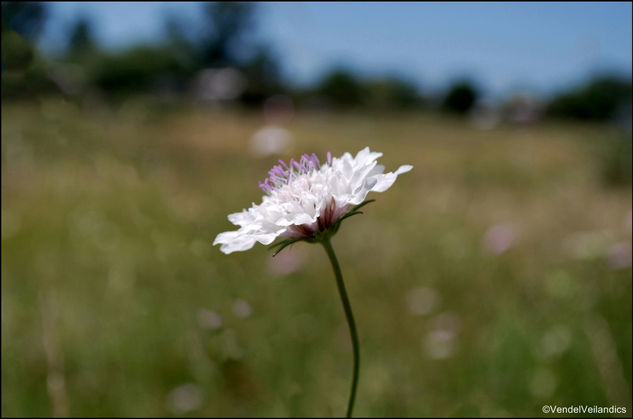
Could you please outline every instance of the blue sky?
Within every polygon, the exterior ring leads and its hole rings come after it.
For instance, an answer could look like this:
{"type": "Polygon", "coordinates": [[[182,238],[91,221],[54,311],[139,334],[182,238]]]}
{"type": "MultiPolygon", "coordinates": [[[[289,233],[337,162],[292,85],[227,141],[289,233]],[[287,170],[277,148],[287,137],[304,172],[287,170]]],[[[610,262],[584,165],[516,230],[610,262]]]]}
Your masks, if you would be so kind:
{"type": "MultiPolygon", "coordinates": [[[[476,81],[494,96],[523,91],[545,94],[559,88],[578,82],[597,72],[611,71],[630,76],[632,69],[632,8],[630,2],[616,3],[408,3],[280,3],[259,3],[260,13],[257,33],[277,50],[288,77],[297,84],[311,83],[334,65],[344,65],[367,75],[398,74],[409,78],[428,91],[439,90],[458,77],[467,76],[476,81]]],[[[98,38],[107,48],[123,48],[136,42],[153,42],[160,39],[166,16],[171,13],[197,20],[199,5],[193,2],[163,3],[159,2],[97,3],[51,2],[50,19],[41,45],[51,51],[64,43],[63,27],[81,14],[93,19],[98,38]]]]}

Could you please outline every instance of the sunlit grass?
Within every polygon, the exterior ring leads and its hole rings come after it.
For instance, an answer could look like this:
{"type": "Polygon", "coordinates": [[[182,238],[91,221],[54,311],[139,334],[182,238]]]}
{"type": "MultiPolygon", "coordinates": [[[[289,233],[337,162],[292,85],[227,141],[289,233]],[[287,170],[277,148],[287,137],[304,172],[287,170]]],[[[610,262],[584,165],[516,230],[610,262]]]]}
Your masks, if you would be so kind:
{"type": "MultiPolygon", "coordinates": [[[[225,216],[261,199],[257,185],[277,157],[254,158],[249,151],[249,137],[263,124],[259,116],[197,109],[156,111],[131,102],[117,111],[97,108],[87,111],[56,99],[36,104],[2,106],[2,415],[74,415],[309,416],[340,415],[345,407],[351,369],[351,349],[343,315],[325,253],[317,246],[295,245],[288,252],[294,257],[275,259],[259,244],[253,251],[226,256],[210,244],[215,235],[232,227],[225,216]]],[[[386,153],[381,162],[390,170],[406,162],[416,167],[398,180],[398,186],[379,196],[363,216],[350,219],[333,241],[345,275],[362,342],[362,371],[355,412],[358,416],[540,415],[542,404],[623,405],[631,412],[631,267],[618,262],[614,245],[631,245],[631,188],[605,188],[594,160],[594,145],[610,133],[601,127],[556,125],[475,130],[468,122],[427,115],[300,115],[288,124],[296,143],[282,158],[296,157],[306,152],[342,154],[367,147],[386,153]],[[498,254],[483,241],[494,225],[502,225],[512,232],[508,249],[498,254]]]]}

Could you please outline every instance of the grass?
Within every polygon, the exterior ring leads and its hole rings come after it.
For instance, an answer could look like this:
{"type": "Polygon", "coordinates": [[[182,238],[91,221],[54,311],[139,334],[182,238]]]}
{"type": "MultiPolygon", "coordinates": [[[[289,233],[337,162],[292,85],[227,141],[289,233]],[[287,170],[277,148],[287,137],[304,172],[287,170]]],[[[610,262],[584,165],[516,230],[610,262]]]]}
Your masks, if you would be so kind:
{"type": "MultiPolygon", "coordinates": [[[[273,260],[264,246],[226,256],[210,243],[218,233],[232,228],[225,216],[261,199],[257,184],[278,157],[254,158],[248,150],[249,137],[263,123],[258,115],[214,112],[202,109],[152,110],[131,101],[117,110],[94,108],[87,110],[57,99],[47,99],[34,104],[2,104],[2,416],[341,416],[345,411],[352,369],[351,347],[331,268],[321,246],[295,245],[273,260]]],[[[356,416],[539,416],[543,405],[619,405],[631,412],[632,336],[631,267],[613,260],[618,248],[630,256],[631,188],[605,188],[595,161],[595,145],[610,133],[603,127],[578,125],[502,126],[488,131],[475,129],[466,122],[429,115],[298,115],[288,126],[296,143],[282,158],[296,157],[306,152],[355,152],[366,146],[385,153],[381,161],[389,170],[407,162],[415,166],[361,215],[346,221],[333,241],[345,277],[361,340],[361,372],[355,412],[356,416]],[[486,231],[501,224],[512,240],[509,250],[496,255],[485,246],[486,231]]]]}

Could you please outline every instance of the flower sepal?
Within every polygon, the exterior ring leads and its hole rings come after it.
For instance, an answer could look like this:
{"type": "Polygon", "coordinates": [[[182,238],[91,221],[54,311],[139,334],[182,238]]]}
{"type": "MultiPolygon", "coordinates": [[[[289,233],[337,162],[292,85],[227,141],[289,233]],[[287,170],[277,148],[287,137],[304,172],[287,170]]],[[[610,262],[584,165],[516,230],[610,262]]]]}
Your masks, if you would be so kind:
{"type": "Polygon", "coordinates": [[[309,243],[320,243],[330,239],[332,237],[337,233],[343,220],[344,220],[355,215],[364,214],[359,209],[370,203],[374,202],[375,198],[364,202],[353,207],[335,221],[330,228],[320,231],[316,231],[309,237],[297,237],[287,238],[277,242],[269,246],[269,250],[273,250],[273,257],[274,257],[287,247],[297,242],[303,241],[309,243]]]}

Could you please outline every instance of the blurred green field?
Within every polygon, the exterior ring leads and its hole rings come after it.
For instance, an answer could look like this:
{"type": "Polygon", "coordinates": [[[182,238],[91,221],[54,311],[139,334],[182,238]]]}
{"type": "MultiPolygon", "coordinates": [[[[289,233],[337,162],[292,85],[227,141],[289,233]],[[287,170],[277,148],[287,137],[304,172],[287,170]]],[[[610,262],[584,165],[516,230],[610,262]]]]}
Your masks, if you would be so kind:
{"type": "MultiPolygon", "coordinates": [[[[254,158],[248,150],[249,137],[263,124],[260,116],[199,109],[153,110],[131,102],[117,110],[95,108],[89,112],[67,102],[51,99],[35,104],[2,104],[2,416],[341,416],[345,411],[351,374],[351,346],[332,272],[322,247],[298,244],[274,259],[264,246],[226,256],[210,243],[218,233],[233,228],[225,216],[261,199],[257,186],[277,157],[254,158]]],[[[416,166],[358,216],[346,221],[333,242],[343,269],[361,338],[361,373],[355,413],[359,416],[540,416],[542,405],[625,406],[630,416],[632,367],[631,187],[606,187],[596,158],[601,140],[612,134],[605,128],[589,125],[502,126],[489,130],[476,130],[468,122],[429,115],[340,115],[314,114],[295,117],[287,126],[297,140],[284,159],[314,152],[321,156],[369,148],[385,153],[381,161],[390,170],[406,163],[416,166]]]]}

